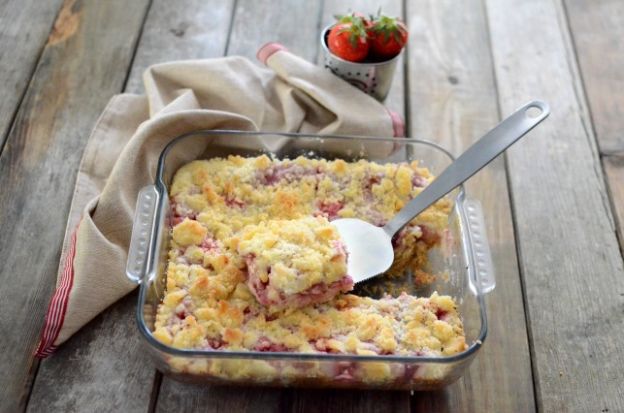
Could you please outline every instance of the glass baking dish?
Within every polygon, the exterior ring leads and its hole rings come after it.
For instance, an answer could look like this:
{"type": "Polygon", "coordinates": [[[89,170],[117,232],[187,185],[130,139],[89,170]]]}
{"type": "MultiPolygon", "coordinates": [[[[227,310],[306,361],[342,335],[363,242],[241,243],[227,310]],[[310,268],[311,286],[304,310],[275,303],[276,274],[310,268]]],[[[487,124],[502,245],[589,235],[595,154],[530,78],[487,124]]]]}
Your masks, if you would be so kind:
{"type": "Polygon", "coordinates": [[[410,274],[398,281],[389,281],[381,277],[356,288],[355,294],[376,295],[383,290],[404,290],[413,295],[429,296],[433,291],[455,297],[463,321],[468,348],[459,354],[438,357],[420,356],[318,354],[279,352],[199,350],[182,350],[165,345],[154,338],[152,334],[157,308],[164,294],[169,235],[169,202],[168,189],[176,170],[189,161],[230,155],[255,156],[267,154],[280,159],[300,156],[350,160],[365,159],[381,163],[417,160],[436,176],[454,159],[450,153],[434,143],[412,139],[381,138],[230,131],[198,131],[175,138],[165,147],[160,156],[154,184],[144,187],[139,193],[127,266],[127,276],[140,286],[137,313],[138,326],[148,350],[153,356],[158,369],[180,380],[221,384],[420,390],[439,389],[455,381],[461,376],[483,344],[487,331],[487,319],[483,295],[491,291],[495,285],[491,259],[480,206],[477,201],[467,199],[462,187],[448,195],[454,204],[449,220],[449,229],[440,246],[429,251],[429,272],[438,276],[432,285],[416,290],[410,274]]]}

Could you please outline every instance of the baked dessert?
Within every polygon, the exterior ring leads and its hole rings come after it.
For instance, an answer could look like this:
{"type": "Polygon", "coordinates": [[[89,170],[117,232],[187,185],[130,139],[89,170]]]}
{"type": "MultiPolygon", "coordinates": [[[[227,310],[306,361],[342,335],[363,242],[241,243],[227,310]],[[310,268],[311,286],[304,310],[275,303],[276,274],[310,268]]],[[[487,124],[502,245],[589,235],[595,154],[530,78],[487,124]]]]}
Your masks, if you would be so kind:
{"type": "MultiPolygon", "coordinates": [[[[347,294],[336,297],[332,301],[302,308],[273,311],[257,302],[245,283],[241,281],[227,298],[217,301],[214,307],[208,306],[197,307],[194,303],[204,301],[196,292],[188,294],[185,288],[175,288],[167,294],[157,316],[157,327],[154,334],[157,339],[176,348],[268,351],[273,352],[332,353],[367,355],[450,355],[463,351],[466,347],[462,324],[452,297],[435,294],[430,297],[418,298],[403,293],[398,298],[387,297],[376,299],[347,294]]],[[[184,278],[185,270],[178,267],[178,272],[172,275],[177,279],[184,278]]],[[[198,290],[197,285],[202,285],[205,279],[199,278],[189,289],[198,290]]]]}
{"type": "Polygon", "coordinates": [[[347,253],[336,228],[332,226],[326,218],[319,216],[288,220],[273,220],[245,227],[241,232],[237,250],[240,255],[244,257],[247,269],[247,285],[257,300],[263,305],[284,308],[297,308],[312,304],[328,301],[339,293],[345,293],[353,289],[353,281],[347,273],[347,253]]]}
{"type": "MultiPolygon", "coordinates": [[[[363,355],[452,355],[467,349],[462,323],[453,298],[435,293],[429,297],[416,297],[405,294],[377,299],[341,293],[351,285],[345,273],[345,254],[328,222],[339,217],[357,217],[381,226],[434,177],[416,163],[382,165],[362,160],[352,163],[300,157],[293,160],[273,160],[265,156],[250,158],[232,156],[192,162],[182,167],[174,177],[170,193],[172,231],[164,299],[157,312],[154,336],[165,344],[182,349],[352,354],[363,355]],[[315,267],[283,257],[283,249],[296,237],[308,237],[301,245],[325,263],[315,267]],[[295,275],[302,269],[309,271],[309,279],[295,275]],[[319,302],[337,293],[330,301],[319,302]],[[279,262],[284,267],[274,272],[279,262]]],[[[420,284],[430,282],[432,276],[426,273],[427,251],[438,244],[447,226],[450,203],[443,198],[405,227],[394,240],[395,261],[389,275],[398,277],[408,271],[421,275],[415,281],[420,284]]],[[[408,373],[388,370],[384,380],[408,373]]],[[[339,365],[330,373],[336,376],[344,374],[339,365]]],[[[293,373],[279,370],[276,374],[284,376],[293,373]]],[[[215,359],[214,366],[226,363],[215,359]]],[[[281,369],[275,363],[270,369],[281,369]]]]}
{"type": "MultiPolygon", "coordinates": [[[[171,188],[171,204],[174,226],[186,218],[196,221],[206,230],[205,249],[209,244],[224,251],[231,250],[234,236],[246,226],[277,219],[293,219],[310,216],[322,216],[329,219],[356,217],[381,227],[411,199],[417,195],[434,178],[427,169],[419,167],[417,162],[383,165],[363,160],[355,162],[333,161],[300,157],[293,160],[272,160],[265,155],[253,158],[245,158],[238,156],[191,162],[176,173],[171,188]]],[[[395,261],[387,275],[403,276],[407,270],[417,275],[419,283],[426,284],[432,281],[432,276],[426,273],[427,251],[438,244],[447,226],[451,204],[445,197],[423,212],[394,237],[395,261]]],[[[187,246],[184,240],[180,246],[187,246]]]]}

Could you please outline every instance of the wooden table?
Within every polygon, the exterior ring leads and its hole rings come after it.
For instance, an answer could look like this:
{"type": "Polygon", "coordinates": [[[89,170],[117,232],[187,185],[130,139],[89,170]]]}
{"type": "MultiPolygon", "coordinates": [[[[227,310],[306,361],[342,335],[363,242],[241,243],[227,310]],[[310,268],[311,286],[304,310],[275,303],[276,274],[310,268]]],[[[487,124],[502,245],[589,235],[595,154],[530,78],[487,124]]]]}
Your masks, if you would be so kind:
{"type": "Polygon", "coordinates": [[[624,412],[624,274],[622,254],[624,206],[624,2],[619,0],[380,0],[308,1],[284,0],[65,0],[3,0],[0,9],[0,258],[0,412],[170,411],[337,411],[433,411],[506,412],[541,411],[624,412]],[[253,59],[257,48],[266,41],[277,40],[308,60],[319,61],[318,34],[334,13],[351,9],[374,12],[380,4],[387,13],[403,16],[412,32],[387,105],[405,115],[409,136],[433,139],[457,153],[515,108],[533,97],[550,102],[553,115],[541,126],[468,184],[468,192],[483,203],[497,274],[498,288],[487,298],[490,327],[488,341],[465,377],[444,391],[430,393],[333,391],[284,389],[195,387],[179,384],[156,372],[141,347],[134,319],[135,293],[120,301],[78,333],[52,357],[39,363],[32,356],[55,280],[56,270],[77,168],[91,128],[110,97],[123,91],[142,93],[141,73],[148,65],[162,61],[239,54],[253,59]]]}

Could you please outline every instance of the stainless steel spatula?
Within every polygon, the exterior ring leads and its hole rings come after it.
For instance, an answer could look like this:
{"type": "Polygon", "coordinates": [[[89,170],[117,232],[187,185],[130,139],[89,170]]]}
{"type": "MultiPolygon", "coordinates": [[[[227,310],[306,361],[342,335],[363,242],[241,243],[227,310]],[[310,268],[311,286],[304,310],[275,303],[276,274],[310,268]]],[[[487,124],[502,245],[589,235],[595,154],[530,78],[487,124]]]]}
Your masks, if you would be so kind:
{"type": "Polygon", "coordinates": [[[403,208],[383,227],[377,227],[362,220],[350,218],[331,221],[338,229],[348,251],[348,273],[356,283],[375,277],[389,269],[394,259],[392,240],[393,236],[424,210],[465,181],[493,160],[501,153],[531,130],[549,115],[549,106],[544,102],[535,100],[526,104],[500,123],[475,143],[450,165],[416,197],[403,208]]]}

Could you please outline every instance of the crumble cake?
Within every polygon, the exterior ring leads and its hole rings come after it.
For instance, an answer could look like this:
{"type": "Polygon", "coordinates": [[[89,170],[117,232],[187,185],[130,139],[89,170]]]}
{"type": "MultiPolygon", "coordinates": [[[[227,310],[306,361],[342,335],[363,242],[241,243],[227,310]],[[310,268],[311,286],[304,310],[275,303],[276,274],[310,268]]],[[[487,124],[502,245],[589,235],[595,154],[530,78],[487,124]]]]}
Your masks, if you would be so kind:
{"type": "MultiPolygon", "coordinates": [[[[356,217],[381,226],[433,179],[428,170],[412,163],[382,165],[363,160],[351,162],[316,159],[273,160],[265,156],[251,158],[232,157],[190,162],[175,174],[170,192],[172,234],[166,280],[166,292],[157,314],[154,336],[164,344],[185,349],[353,354],[364,355],[452,355],[467,349],[462,323],[453,298],[435,293],[429,297],[416,297],[404,294],[376,299],[341,293],[323,303],[317,302],[348,288],[350,280],[345,273],[344,251],[330,230],[325,236],[314,231],[315,226],[333,228],[327,223],[339,217],[356,217]],[[269,274],[268,263],[273,262],[296,231],[310,232],[304,246],[324,257],[335,258],[335,268],[305,268],[311,272],[308,282],[296,275],[296,267],[305,263],[283,262],[284,268],[269,274]],[[328,242],[316,244],[311,239],[324,236],[328,242]]],[[[417,283],[431,282],[431,276],[424,271],[428,250],[439,242],[447,224],[451,204],[443,198],[414,220],[394,238],[395,262],[388,274],[397,277],[409,270],[419,275],[417,283]]]]}
{"type": "Polygon", "coordinates": [[[347,273],[347,253],[336,228],[332,226],[326,218],[319,216],[288,220],[273,220],[245,227],[241,232],[237,251],[245,260],[248,274],[247,285],[258,301],[263,305],[284,308],[294,308],[327,301],[341,292],[345,293],[353,289],[353,281],[347,273]]]}

